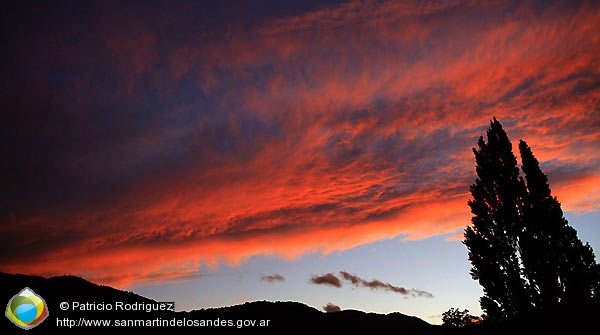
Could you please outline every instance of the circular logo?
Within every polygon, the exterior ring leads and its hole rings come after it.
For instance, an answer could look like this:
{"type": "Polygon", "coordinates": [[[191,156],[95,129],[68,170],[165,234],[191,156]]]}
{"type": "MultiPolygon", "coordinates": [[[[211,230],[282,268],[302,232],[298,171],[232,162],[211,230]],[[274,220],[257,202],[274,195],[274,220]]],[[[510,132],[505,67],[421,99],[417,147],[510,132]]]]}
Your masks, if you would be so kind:
{"type": "Polygon", "coordinates": [[[13,297],[8,303],[6,311],[6,316],[16,325],[24,329],[29,329],[35,327],[45,319],[48,315],[48,310],[45,302],[41,297],[37,295],[30,289],[26,287],[18,294],[13,297]]]}

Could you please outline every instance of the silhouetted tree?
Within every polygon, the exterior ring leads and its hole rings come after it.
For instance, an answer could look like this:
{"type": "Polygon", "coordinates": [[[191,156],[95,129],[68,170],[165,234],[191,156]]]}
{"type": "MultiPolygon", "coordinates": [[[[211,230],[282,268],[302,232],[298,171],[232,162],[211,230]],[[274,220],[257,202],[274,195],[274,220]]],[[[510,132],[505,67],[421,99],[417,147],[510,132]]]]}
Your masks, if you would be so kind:
{"type": "Polygon", "coordinates": [[[469,250],[469,259],[472,265],[471,274],[474,280],[478,280],[484,292],[480,305],[489,318],[499,318],[517,315],[530,309],[531,301],[526,282],[522,276],[518,251],[518,237],[523,225],[521,211],[525,188],[524,181],[520,178],[516,159],[512,151],[512,145],[501,124],[494,118],[487,131],[487,144],[481,136],[478,141],[478,148],[472,148],[475,156],[477,177],[470,189],[472,198],[468,203],[473,214],[472,225],[466,228],[463,242],[469,250]]]}
{"type": "Polygon", "coordinates": [[[442,314],[442,320],[444,326],[455,327],[463,327],[471,324],[475,322],[478,318],[470,314],[469,315],[469,310],[465,309],[461,311],[457,308],[451,308],[442,314]]]}
{"type": "Polygon", "coordinates": [[[472,277],[483,287],[484,296],[479,300],[486,319],[491,320],[522,315],[528,311],[549,309],[562,302],[580,302],[591,299],[600,299],[600,266],[596,263],[594,254],[589,244],[583,244],[573,227],[569,226],[557,198],[552,196],[547,177],[541,170],[538,162],[526,142],[521,140],[519,147],[525,179],[520,177],[516,159],[512,151],[512,145],[500,123],[494,117],[487,131],[487,143],[481,136],[478,141],[478,148],[474,148],[477,178],[470,188],[472,199],[468,201],[472,214],[471,225],[465,229],[463,242],[468,249],[472,277]]]}
{"type": "Polygon", "coordinates": [[[584,245],[578,237],[575,229],[568,224],[557,198],[552,196],[547,177],[542,171],[530,148],[525,141],[521,140],[519,144],[522,166],[526,181],[527,191],[524,198],[524,207],[523,214],[526,223],[520,237],[520,244],[524,272],[531,285],[535,290],[535,302],[538,308],[547,309],[560,302],[571,301],[578,302],[589,299],[595,296],[599,282],[594,253],[588,243],[584,245]]]}

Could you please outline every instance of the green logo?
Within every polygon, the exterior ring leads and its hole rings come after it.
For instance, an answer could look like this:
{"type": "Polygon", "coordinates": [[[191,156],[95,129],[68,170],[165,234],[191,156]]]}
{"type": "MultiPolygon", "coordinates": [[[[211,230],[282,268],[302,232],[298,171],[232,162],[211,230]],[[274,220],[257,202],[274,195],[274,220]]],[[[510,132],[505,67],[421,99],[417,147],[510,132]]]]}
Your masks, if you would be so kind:
{"type": "Polygon", "coordinates": [[[24,329],[30,329],[36,326],[48,317],[48,310],[46,304],[42,298],[34,293],[32,290],[26,287],[18,294],[13,297],[8,303],[6,310],[6,316],[16,325],[24,329]]]}

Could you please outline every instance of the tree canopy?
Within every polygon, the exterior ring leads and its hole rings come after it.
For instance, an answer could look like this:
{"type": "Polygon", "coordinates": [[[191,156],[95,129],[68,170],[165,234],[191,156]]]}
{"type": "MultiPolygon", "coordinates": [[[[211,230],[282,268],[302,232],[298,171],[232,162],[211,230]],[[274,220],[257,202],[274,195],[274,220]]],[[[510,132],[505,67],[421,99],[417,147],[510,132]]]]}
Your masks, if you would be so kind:
{"type": "Polygon", "coordinates": [[[469,315],[469,310],[465,309],[461,311],[457,308],[450,308],[447,312],[442,313],[442,317],[443,325],[449,327],[464,327],[476,322],[479,320],[478,318],[470,314],[469,315]]]}
{"type": "Polygon", "coordinates": [[[468,201],[472,215],[471,224],[465,229],[463,243],[468,249],[472,278],[478,281],[483,288],[484,295],[480,300],[481,307],[488,319],[512,317],[531,311],[549,308],[561,302],[597,299],[600,285],[600,277],[592,248],[580,240],[575,229],[569,225],[563,214],[559,201],[552,195],[548,181],[526,141],[520,140],[519,147],[522,165],[520,170],[512,150],[512,145],[500,122],[494,117],[486,133],[487,141],[481,135],[474,150],[477,177],[470,188],[472,198],[468,201]]]}

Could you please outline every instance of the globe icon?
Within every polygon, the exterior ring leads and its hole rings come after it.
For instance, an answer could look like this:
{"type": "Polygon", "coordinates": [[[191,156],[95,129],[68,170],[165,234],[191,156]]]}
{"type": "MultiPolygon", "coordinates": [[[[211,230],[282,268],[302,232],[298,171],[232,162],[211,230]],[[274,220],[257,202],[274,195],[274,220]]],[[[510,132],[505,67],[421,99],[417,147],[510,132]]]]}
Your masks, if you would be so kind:
{"type": "Polygon", "coordinates": [[[13,297],[8,303],[5,315],[16,325],[24,329],[29,329],[36,326],[48,317],[48,310],[46,304],[42,298],[34,293],[30,288],[24,288],[21,292],[13,297]]]}

